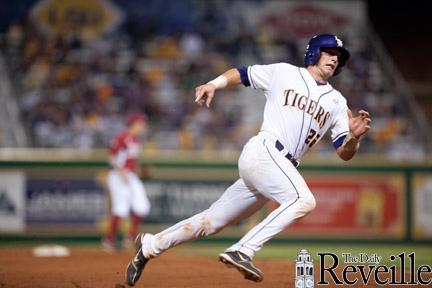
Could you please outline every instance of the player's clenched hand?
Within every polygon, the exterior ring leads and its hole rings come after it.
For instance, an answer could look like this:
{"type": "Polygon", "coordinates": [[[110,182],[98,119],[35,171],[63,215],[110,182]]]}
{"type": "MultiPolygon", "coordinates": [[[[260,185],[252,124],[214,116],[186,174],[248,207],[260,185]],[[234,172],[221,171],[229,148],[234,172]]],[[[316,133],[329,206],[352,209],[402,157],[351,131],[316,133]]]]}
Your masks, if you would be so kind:
{"type": "Polygon", "coordinates": [[[195,101],[198,105],[202,106],[204,103],[208,109],[214,96],[214,94],[216,89],[214,85],[210,84],[206,84],[202,85],[195,88],[196,92],[195,93],[195,101]]]}
{"type": "Polygon", "coordinates": [[[364,134],[370,129],[371,125],[371,120],[370,116],[368,112],[363,110],[360,110],[358,116],[354,117],[351,110],[349,108],[347,112],[348,113],[349,121],[349,127],[350,131],[354,137],[358,138],[364,134]]]}

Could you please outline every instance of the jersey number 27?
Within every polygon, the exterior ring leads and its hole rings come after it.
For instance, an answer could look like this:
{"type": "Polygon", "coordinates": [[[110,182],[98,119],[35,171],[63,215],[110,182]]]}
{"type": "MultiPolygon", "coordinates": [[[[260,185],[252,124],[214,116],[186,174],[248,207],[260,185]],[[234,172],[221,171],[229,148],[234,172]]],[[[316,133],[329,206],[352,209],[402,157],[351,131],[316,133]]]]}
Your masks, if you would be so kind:
{"type": "Polygon", "coordinates": [[[309,147],[312,147],[317,141],[320,137],[320,134],[316,134],[318,133],[313,129],[311,129],[308,136],[307,137],[305,141],[306,145],[307,143],[309,147]]]}

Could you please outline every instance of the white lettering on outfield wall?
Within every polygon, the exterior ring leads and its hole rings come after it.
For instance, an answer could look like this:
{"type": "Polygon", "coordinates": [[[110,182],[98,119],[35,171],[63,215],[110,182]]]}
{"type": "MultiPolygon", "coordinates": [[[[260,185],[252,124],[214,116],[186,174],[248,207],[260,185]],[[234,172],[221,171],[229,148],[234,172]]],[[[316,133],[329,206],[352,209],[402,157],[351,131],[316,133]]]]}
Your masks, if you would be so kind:
{"type": "Polygon", "coordinates": [[[88,221],[92,221],[105,214],[105,194],[89,189],[78,189],[76,190],[70,190],[66,193],[62,191],[43,190],[33,195],[31,199],[28,199],[27,216],[31,221],[44,221],[57,220],[62,221],[67,220],[88,221]]]}
{"type": "Polygon", "coordinates": [[[23,173],[19,172],[1,172],[0,175],[0,231],[17,232],[22,232],[25,228],[25,206],[24,187],[25,177],[23,173]]]}

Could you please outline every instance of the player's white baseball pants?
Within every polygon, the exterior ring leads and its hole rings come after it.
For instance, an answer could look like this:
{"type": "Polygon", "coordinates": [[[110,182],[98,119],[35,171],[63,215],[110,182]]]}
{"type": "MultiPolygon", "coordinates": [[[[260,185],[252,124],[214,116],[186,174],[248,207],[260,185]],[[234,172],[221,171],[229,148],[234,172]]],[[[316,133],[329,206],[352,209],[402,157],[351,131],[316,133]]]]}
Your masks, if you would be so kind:
{"type": "Polygon", "coordinates": [[[127,172],[127,176],[128,180],[126,181],[122,178],[119,171],[112,169],[108,175],[108,185],[111,197],[111,205],[113,214],[122,218],[128,217],[131,211],[138,216],[144,217],[148,215],[150,211],[150,203],[147,197],[144,186],[138,176],[132,172],[127,172]]]}
{"type": "Polygon", "coordinates": [[[239,250],[252,258],[255,254],[265,243],[295,220],[305,215],[315,208],[315,199],[301,175],[288,159],[275,147],[275,138],[262,131],[245,145],[239,160],[239,170],[240,178],[224,192],[222,196],[206,210],[178,223],[171,227],[155,235],[147,234],[142,239],[144,257],[156,257],[168,249],[184,242],[217,233],[225,227],[249,216],[258,210],[270,199],[277,202],[281,205],[269,214],[264,220],[249,231],[242,239],[226,250],[239,250]]]}

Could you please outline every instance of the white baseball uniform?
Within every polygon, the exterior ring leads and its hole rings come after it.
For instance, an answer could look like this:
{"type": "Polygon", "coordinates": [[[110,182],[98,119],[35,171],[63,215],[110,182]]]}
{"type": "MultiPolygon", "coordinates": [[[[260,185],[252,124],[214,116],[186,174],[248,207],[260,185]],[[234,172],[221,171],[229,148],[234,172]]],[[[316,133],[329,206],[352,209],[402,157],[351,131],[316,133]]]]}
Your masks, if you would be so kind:
{"type": "Polygon", "coordinates": [[[120,172],[117,168],[111,169],[108,175],[108,185],[111,197],[112,214],[124,218],[128,216],[131,211],[141,217],[147,216],[150,211],[150,203],[147,197],[144,186],[135,172],[138,166],[139,150],[139,145],[138,140],[134,136],[127,133],[121,133],[114,138],[111,144],[109,153],[110,155],[110,160],[114,167],[121,167],[127,171],[127,181],[121,177],[120,172]]]}
{"type": "Polygon", "coordinates": [[[253,228],[238,242],[226,250],[229,251],[240,251],[252,258],[262,245],[285,228],[295,220],[304,216],[315,208],[315,199],[304,180],[296,168],[301,157],[330,129],[335,149],[341,145],[349,130],[346,99],[328,83],[317,83],[306,69],[283,63],[267,65],[257,65],[238,68],[243,84],[263,91],[266,98],[262,130],[247,142],[239,158],[239,179],[225,191],[222,196],[206,210],[183,221],[155,235],[147,234],[142,238],[142,250],[145,257],[156,257],[169,248],[184,242],[217,233],[225,227],[247,217],[258,210],[270,199],[279,203],[279,207],[273,211],[260,223],[253,228]]]}

